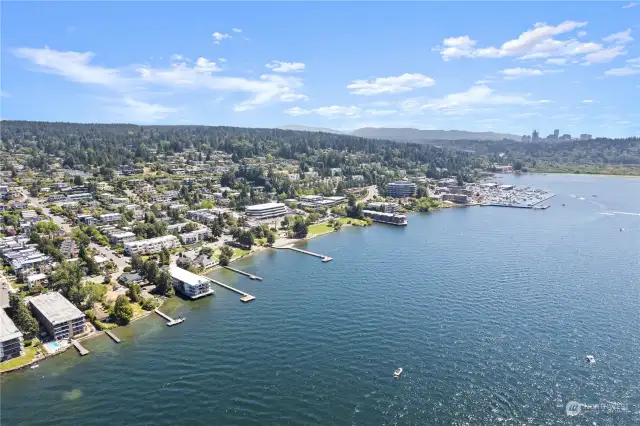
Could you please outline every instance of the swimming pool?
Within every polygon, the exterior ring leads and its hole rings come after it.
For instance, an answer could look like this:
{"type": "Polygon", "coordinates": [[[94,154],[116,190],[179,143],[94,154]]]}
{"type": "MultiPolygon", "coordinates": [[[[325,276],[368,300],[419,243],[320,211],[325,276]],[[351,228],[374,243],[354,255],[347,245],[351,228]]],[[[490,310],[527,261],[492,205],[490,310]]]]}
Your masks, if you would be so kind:
{"type": "Polygon", "coordinates": [[[45,348],[49,353],[53,353],[61,349],[63,347],[62,346],[59,342],[55,341],[53,341],[44,344],[45,348]]]}

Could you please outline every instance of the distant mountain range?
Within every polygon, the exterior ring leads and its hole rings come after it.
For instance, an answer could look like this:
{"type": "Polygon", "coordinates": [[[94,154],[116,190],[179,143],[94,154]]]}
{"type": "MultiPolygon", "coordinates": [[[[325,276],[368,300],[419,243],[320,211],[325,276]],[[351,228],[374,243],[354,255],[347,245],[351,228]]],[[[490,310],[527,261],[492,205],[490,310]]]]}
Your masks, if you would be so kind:
{"type": "Polygon", "coordinates": [[[457,130],[422,130],[411,128],[362,128],[350,133],[356,136],[371,138],[387,139],[406,142],[415,142],[431,140],[495,140],[509,139],[518,141],[522,138],[518,135],[489,132],[476,132],[457,130]]]}
{"type": "Polygon", "coordinates": [[[343,132],[328,128],[314,127],[298,125],[287,125],[278,127],[281,129],[303,131],[332,133],[337,134],[348,134],[361,137],[370,138],[393,140],[404,142],[414,142],[444,140],[481,140],[498,141],[504,139],[508,139],[520,142],[521,136],[512,134],[489,132],[476,132],[457,130],[423,130],[412,128],[373,128],[371,127],[361,128],[351,132],[343,132]]]}

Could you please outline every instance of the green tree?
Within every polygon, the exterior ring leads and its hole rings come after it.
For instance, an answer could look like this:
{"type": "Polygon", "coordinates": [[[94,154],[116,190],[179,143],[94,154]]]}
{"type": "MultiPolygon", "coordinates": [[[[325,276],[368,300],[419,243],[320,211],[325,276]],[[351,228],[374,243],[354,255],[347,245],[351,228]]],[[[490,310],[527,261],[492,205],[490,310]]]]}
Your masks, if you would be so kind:
{"type": "Polygon", "coordinates": [[[219,263],[223,266],[227,266],[230,262],[233,256],[233,252],[234,252],[232,248],[226,245],[225,245],[221,247],[221,253],[219,257],[219,263]]]}
{"type": "Polygon", "coordinates": [[[275,243],[276,239],[276,234],[273,232],[269,232],[267,236],[267,243],[271,245],[272,245],[275,243]]]}
{"type": "Polygon", "coordinates": [[[308,232],[308,225],[304,219],[300,217],[296,217],[295,224],[294,222],[293,229],[293,233],[296,238],[304,238],[307,236],[308,232]]]}
{"type": "Polygon", "coordinates": [[[144,266],[143,260],[142,259],[139,255],[135,254],[133,254],[130,260],[131,270],[138,272],[142,270],[144,266]]]}
{"type": "Polygon", "coordinates": [[[130,299],[132,302],[136,302],[140,300],[140,297],[141,289],[140,285],[136,283],[132,283],[129,287],[127,291],[127,295],[130,299]]]}
{"type": "Polygon", "coordinates": [[[166,271],[161,271],[156,278],[155,282],[156,288],[156,292],[161,295],[170,296],[174,294],[173,280],[170,274],[166,271]]]}
{"type": "Polygon", "coordinates": [[[17,293],[10,293],[9,297],[9,301],[11,317],[17,328],[25,335],[30,337],[37,334],[39,328],[37,320],[33,317],[24,302],[21,296],[17,293]]]}
{"type": "Polygon", "coordinates": [[[160,261],[161,265],[169,265],[171,261],[171,259],[170,252],[165,248],[163,248],[160,254],[160,261]]]}
{"type": "Polygon", "coordinates": [[[159,273],[159,268],[156,262],[152,260],[148,260],[144,263],[144,267],[143,269],[144,273],[144,277],[150,282],[155,282],[157,277],[159,273]]]}
{"type": "Polygon", "coordinates": [[[128,324],[131,320],[133,316],[133,308],[128,298],[124,295],[119,295],[116,300],[113,310],[113,316],[115,320],[119,323],[124,324],[128,324]]]}

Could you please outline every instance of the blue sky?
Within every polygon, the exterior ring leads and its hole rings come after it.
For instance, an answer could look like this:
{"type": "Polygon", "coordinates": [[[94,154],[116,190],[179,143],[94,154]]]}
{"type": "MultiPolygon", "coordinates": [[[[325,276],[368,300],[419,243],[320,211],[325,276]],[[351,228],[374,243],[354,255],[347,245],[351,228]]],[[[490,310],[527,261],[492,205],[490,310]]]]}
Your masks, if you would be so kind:
{"type": "Polygon", "coordinates": [[[640,4],[625,2],[564,2],[326,3],[287,2],[283,3],[72,2],[62,3],[2,2],[1,115],[4,119],[152,124],[193,124],[265,127],[294,124],[349,130],[367,126],[530,133],[536,127],[544,136],[558,127],[562,133],[585,133],[616,137],[640,134],[640,4]]]}

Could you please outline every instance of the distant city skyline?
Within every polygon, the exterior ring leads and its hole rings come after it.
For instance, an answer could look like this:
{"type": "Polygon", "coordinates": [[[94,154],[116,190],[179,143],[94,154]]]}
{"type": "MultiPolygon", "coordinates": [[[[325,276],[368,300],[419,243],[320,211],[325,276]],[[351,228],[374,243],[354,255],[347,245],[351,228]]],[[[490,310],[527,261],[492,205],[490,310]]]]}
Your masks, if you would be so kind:
{"type": "Polygon", "coordinates": [[[274,127],[289,124],[331,128],[342,131],[368,127],[403,127],[531,135],[533,129],[560,129],[562,134],[617,137],[640,136],[640,50],[637,43],[640,8],[616,2],[565,3],[561,2],[515,2],[423,3],[371,3],[365,8],[346,3],[254,3],[249,10],[244,3],[156,3],[114,2],[51,3],[5,2],[2,7],[1,71],[0,116],[4,119],[86,122],[125,122],[137,124],[187,124],[274,127]],[[24,24],[23,16],[29,16],[29,25],[24,24]]]}

